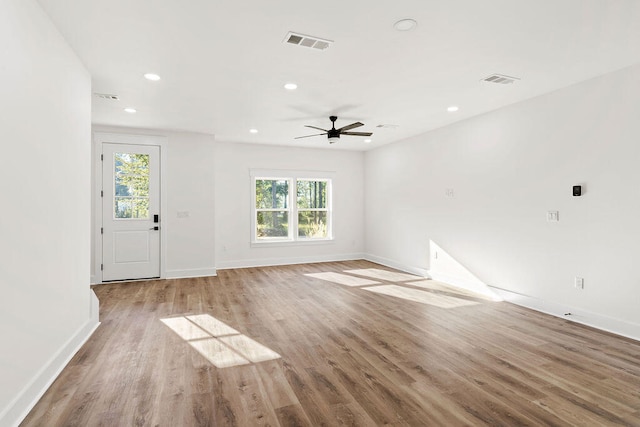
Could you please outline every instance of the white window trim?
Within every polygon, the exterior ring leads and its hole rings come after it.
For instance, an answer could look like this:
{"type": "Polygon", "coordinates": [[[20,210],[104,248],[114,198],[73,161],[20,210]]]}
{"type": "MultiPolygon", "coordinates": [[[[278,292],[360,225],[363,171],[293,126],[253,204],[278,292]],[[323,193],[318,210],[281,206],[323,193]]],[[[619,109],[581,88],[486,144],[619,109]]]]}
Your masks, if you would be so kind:
{"type": "MultiPolygon", "coordinates": [[[[313,245],[333,243],[334,238],[333,233],[333,211],[332,207],[333,193],[333,183],[335,172],[319,171],[308,171],[261,169],[250,169],[251,222],[250,239],[250,245],[254,247],[277,246],[313,245]],[[289,182],[288,206],[289,218],[289,234],[288,238],[258,239],[256,235],[257,228],[256,201],[255,190],[256,179],[285,180],[289,182]],[[327,238],[302,238],[297,236],[298,209],[297,204],[297,180],[310,180],[327,181],[328,185],[327,216],[327,238]]],[[[286,209],[272,209],[276,211],[283,211],[286,209]]],[[[316,209],[321,212],[325,209],[316,209]]]]}

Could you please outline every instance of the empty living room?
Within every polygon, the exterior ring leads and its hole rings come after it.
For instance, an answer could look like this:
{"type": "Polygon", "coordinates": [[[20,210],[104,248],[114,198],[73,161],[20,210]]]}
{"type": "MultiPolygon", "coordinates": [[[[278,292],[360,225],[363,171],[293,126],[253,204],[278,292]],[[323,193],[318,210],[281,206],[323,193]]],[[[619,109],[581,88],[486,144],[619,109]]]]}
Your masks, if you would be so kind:
{"type": "Polygon", "coordinates": [[[0,129],[3,134],[1,254],[0,426],[640,426],[640,244],[640,3],[636,0],[492,0],[302,3],[289,1],[3,0],[0,4],[0,129]]]}

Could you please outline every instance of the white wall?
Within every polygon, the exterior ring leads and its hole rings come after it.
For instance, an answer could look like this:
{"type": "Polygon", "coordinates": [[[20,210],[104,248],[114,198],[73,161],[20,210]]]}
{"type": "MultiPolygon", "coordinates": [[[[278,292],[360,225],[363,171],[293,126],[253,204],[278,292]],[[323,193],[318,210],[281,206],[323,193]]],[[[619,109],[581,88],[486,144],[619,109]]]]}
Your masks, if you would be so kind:
{"type": "MultiPolygon", "coordinates": [[[[167,278],[216,275],[215,262],[214,231],[215,227],[214,206],[214,137],[210,135],[184,132],[151,130],[96,125],[92,128],[96,132],[108,132],[132,135],[166,136],[167,144],[166,168],[166,182],[161,183],[165,188],[167,211],[167,218],[160,218],[166,238],[166,256],[164,268],[167,278]],[[184,216],[178,218],[178,212],[184,216]]],[[[95,211],[93,217],[94,241],[99,242],[99,234],[95,232],[101,226],[95,223],[95,211]]],[[[95,276],[98,268],[94,262],[93,269],[95,276]]],[[[94,252],[99,249],[94,244],[94,252]]]]}
{"type": "Polygon", "coordinates": [[[455,271],[442,268],[429,250],[431,240],[483,283],[523,295],[532,304],[561,315],[564,310],[574,313],[572,319],[640,338],[640,272],[637,268],[640,257],[640,89],[640,66],[635,66],[391,145],[367,152],[365,156],[365,217],[368,254],[407,266],[430,270],[437,275],[455,275],[455,271]],[[548,210],[559,210],[560,222],[546,222],[548,210]],[[585,290],[576,290],[573,285],[575,275],[585,278],[585,290]],[[584,196],[572,197],[572,185],[583,185],[584,196]],[[453,189],[453,197],[446,197],[445,189],[453,189]]]}
{"type": "Polygon", "coordinates": [[[169,142],[168,205],[168,215],[166,224],[169,228],[167,247],[167,277],[182,277],[215,275],[215,222],[214,199],[215,190],[214,165],[215,157],[214,137],[210,135],[179,133],[167,133],[169,142]],[[188,213],[188,217],[177,218],[179,212],[188,213]]]}
{"type": "Polygon", "coordinates": [[[359,152],[299,148],[217,142],[216,147],[215,165],[216,201],[216,255],[218,268],[227,268],[360,258],[364,246],[363,229],[363,154],[359,152]],[[251,190],[250,169],[305,170],[334,172],[333,185],[333,232],[335,239],[326,243],[303,245],[284,244],[266,247],[251,247],[251,190]]]}
{"type": "Polygon", "coordinates": [[[34,0],[5,0],[0,3],[0,82],[0,125],[3,159],[0,171],[1,216],[0,227],[0,331],[2,346],[0,353],[0,426],[10,426],[20,421],[53,379],[97,325],[97,301],[89,287],[90,209],[90,136],[91,91],[89,74],[34,0]]]}

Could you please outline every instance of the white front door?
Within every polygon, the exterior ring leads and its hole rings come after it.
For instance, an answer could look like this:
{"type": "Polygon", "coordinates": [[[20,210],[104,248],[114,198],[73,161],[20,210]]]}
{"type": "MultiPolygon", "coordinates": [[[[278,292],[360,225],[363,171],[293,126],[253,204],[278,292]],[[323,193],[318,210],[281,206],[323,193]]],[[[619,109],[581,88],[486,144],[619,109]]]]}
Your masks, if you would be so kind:
{"type": "Polygon", "coordinates": [[[160,233],[159,229],[160,199],[160,147],[148,145],[134,145],[103,143],[102,148],[103,187],[102,191],[103,227],[102,235],[103,249],[103,264],[102,281],[153,278],[160,277],[160,233]]]}

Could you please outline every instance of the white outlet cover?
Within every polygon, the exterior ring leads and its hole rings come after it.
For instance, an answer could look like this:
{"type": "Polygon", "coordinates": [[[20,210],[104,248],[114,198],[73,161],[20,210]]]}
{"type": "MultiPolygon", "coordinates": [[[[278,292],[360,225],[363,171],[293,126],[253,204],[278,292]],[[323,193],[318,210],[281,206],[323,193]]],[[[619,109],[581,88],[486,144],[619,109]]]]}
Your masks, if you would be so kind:
{"type": "Polygon", "coordinates": [[[559,212],[557,211],[548,211],[547,214],[547,221],[550,222],[558,222],[559,220],[559,212]]]}
{"type": "Polygon", "coordinates": [[[451,188],[447,188],[446,187],[445,192],[446,197],[454,197],[454,190],[451,188]]]}

